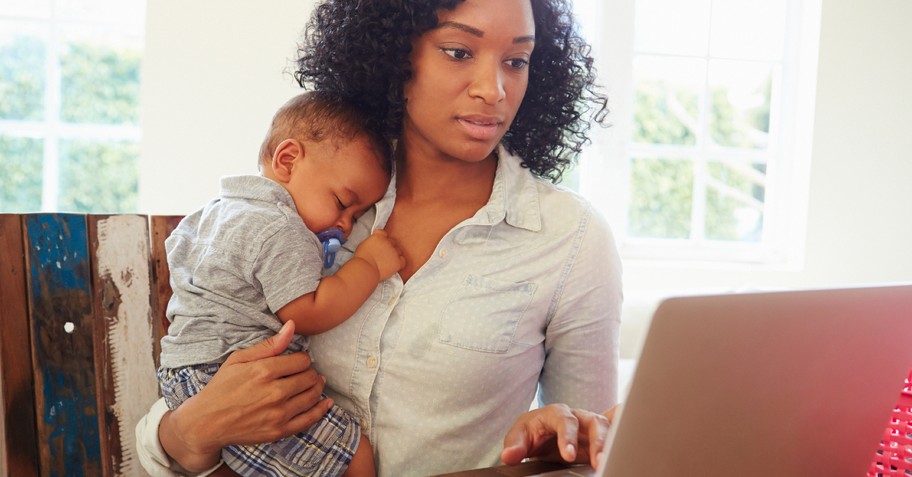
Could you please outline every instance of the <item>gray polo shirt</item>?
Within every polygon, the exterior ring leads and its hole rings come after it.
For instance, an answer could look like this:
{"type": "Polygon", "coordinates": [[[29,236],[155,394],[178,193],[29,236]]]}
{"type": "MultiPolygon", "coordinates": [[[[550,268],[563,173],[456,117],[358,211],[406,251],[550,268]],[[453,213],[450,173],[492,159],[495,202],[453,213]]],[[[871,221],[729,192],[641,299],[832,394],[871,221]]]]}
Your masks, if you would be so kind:
{"type": "MultiPolygon", "coordinates": [[[[322,273],[322,246],[297,213],[293,200],[286,190],[271,180],[258,175],[224,177],[221,181],[220,197],[185,218],[165,242],[173,294],[166,311],[170,322],[168,335],[162,339],[161,365],[168,368],[224,361],[231,352],[251,346],[276,333],[282,324],[274,313],[296,298],[316,290],[322,273]]],[[[292,351],[307,350],[307,339],[297,334],[288,349],[292,351]]]]}

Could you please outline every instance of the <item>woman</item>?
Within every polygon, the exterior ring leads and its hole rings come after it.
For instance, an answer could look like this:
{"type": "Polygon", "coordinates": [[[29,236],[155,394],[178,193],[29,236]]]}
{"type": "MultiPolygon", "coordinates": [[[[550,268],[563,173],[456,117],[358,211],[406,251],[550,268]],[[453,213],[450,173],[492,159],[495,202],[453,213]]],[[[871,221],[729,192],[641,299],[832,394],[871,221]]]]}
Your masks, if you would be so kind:
{"type": "MultiPolygon", "coordinates": [[[[608,226],[586,201],[541,179],[558,179],[584,142],[590,105],[599,121],[604,114],[605,98],[594,93],[588,46],[576,36],[566,3],[558,0],[372,1],[329,0],[316,7],[299,60],[298,79],[304,86],[340,92],[373,114],[370,120],[396,143],[396,177],[383,200],[360,220],[348,243],[353,247],[374,228],[383,228],[398,241],[408,264],[397,276],[383,282],[367,303],[346,324],[312,339],[311,356],[330,380],[325,391],[335,402],[358,416],[374,447],[380,475],[425,475],[516,461],[527,455],[560,449],[563,459],[588,458],[604,435],[605,419],[573,408],[606,410],[615,404],[618,318],[621,298],[620,265],[608,226]],[[566,403],[524,414],[539,387],[542,403],[566,403]],[[575,448],[577,425],[584,434],[575,448]]],[[[216,463],[221,445],[277,438],[306,426],[327,404],[314,404],[321,386],[306,357],[293,355],[264,359],[282,350],[282,334],[273,343],[236,353],[201,394],[162,419],[157,435],[169,456],[195,471],[216,463]]],[[[346,260],[351,254],[341,251],[336,259],[346,260]]]]}

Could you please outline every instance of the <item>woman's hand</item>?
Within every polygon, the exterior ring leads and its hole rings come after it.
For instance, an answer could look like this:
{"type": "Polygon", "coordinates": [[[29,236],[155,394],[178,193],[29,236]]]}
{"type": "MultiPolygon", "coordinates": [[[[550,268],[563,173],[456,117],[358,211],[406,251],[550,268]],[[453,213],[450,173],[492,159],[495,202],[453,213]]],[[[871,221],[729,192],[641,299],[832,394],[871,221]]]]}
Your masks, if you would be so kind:
{"type": "Polygon", "coordinates": [[[203,390],[163,417],[159,429],[159,437],[163,447],[170,457],[188,471],[199,472],[210,468],[219,462],[222,448],[232,444],[255,444],[273,441],[307,429],[319,420],[333,404],[331,399],[320,399],[325,380],[310,367],[311,361],[305,352],[280,356],[292,339],[294,327],[292,322],[286,322],[278,334],[252,347],[232,353],[203,390]]]}
{"type": "Polygon", "coordinates": [[[599,414],[579,409],[573,409],[563,404],[552,404],[525,413],[519,417],[505,437],[501,459],[505,464],[516,465],[526,458],[536,458],[540,460],[558,461],[589,464],[595,467],[605,444],[609,427],[617,406],[599,414]]]}

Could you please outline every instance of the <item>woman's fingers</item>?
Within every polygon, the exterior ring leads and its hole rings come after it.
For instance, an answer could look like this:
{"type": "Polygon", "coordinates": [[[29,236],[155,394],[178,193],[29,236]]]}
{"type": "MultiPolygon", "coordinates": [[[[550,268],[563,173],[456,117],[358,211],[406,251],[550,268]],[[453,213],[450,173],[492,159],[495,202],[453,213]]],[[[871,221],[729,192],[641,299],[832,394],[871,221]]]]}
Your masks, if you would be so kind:
{"type": "Polygon", "coordinates": [[[509,465],[517,464],[529,457],[568,462],[589,463],[594,466],[598,464],[598,456],[603,450],[615,407],[600,415],[583,409],[574,409],[562,404],[553,404],[523,414],[509,430],[504,440],[504,449],[501,455],[502,462],[509,465]]]}
{"type": "Polygon", "coordinates": [[[313,370],[308,370],[307,372],[292,376],[285,379],[288,388],[286,392],[287,397],[286,404],[289,420],[307,411],[312,407],[321,402],[325,380],[313,370]]]}
{"type": "Polygon", "coordinates": [[[245,349],[234,352],[228,358],[224,364],[250,362],[279,355],[284,351],[290,343],[294,333],[294,324],[291,322],[286,322],[277,334],[270,337],[255,345],[245,349]]]}
{"type": "Polygon", "coordinates": [[[502,461],[507,464],[516,464],[529,457],[540,457],[553,460],[575,461],[577,453],[577,444],[578,422],[568,406],[561,404],[552,404],[523,414],[510,429],[504,439],[504,449],[501,456],[502,461]]]}
{"type": "Polygon", "coordinates": [[[310,428],[326,414],[334,403],[331,398],[326,398],[321,400],[318,394],[318,400],[312,405],[308,407],[302,406],[297,409],[305,409],[296,415],[287,422],[287,429],[290,434],[298,433],[310,428]]]}
{"type": "Polygon", "coordinates": [[[596,466],[599,461],[599,457],[604,448],[607,437],[610,424],[610,420],[603,415],[581,410],[574,410],[573,412],[580,424],[581,435],[579,439],[587,441],[584,449],[589,459],[585,459],[593,466],[596,466]]]}
{"type": "Polygon", "coordinates": [[[575,462],[578,457],[580,447],[579,442],[580,423],[575,412],[566,405],[554,405],[557,407],[553,410],[557,413],[553,418],[556,427],[555,432],[557,439],[557,449],[560,454],[562,460],[566,462],[575,462]]]}
{"type": "Polygon", "coordinates": [[[271,380],[294,377],[313,370],[311,367],[312,362],[307,353],[301,352],[291,354],[262,359],[259,361],[246,364],[252,367],[251,372],[257,373],[254,379],[271,380]]]}

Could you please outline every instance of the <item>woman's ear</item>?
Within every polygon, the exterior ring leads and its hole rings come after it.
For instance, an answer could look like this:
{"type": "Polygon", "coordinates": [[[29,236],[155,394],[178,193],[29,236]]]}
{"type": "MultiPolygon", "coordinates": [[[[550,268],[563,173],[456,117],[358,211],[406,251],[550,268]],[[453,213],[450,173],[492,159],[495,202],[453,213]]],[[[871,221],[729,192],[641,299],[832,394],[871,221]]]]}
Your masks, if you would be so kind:
{"type": "Polygon", "coordinates": [[[282,182],[289,182],[292,170],[295,165],[296,159],[304,157],[304,148],[302,143],[295,139],[285,139],[277,146],[272,159],[271,165],[276,179],[282,182]]]}

